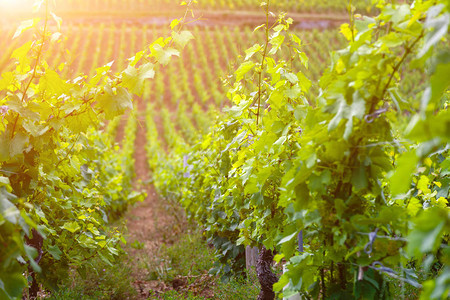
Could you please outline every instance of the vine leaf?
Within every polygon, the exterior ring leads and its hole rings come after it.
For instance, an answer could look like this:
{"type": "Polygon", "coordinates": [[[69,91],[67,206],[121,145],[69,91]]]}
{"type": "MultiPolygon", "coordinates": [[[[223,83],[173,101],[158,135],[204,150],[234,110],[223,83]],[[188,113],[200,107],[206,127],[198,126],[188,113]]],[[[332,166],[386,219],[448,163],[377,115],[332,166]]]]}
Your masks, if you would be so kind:
{"type": "Polygon", "coordinates": [[[71,222],[66,222],[62,227],[62,228],[67,230],[72,233],[74,233],[79,230],[81,229],[81,228],[77,222],[75,221],[71,222]]]}
{"type": "Polygon", "coordinates": [[[48,253],[49,253],[57,260],[59,260],[61,256],[62,252],[57,245],[53,245],[55,246],[48,246],[47,249],[48,253]]]}
{"type": "Polygon", "coordinates": [[[25,244],[24,247],[25,252],[28,258],[29,262],[31,266],[35,272],[41,272],[41,267],[36,263],[35,259],[38,255],[37,249],[31,246],[25,244]]]}
{"type": "Polygon", "coordinates": [[[405,153],[406,154],[401,155],[397,161],[397,169],[393,175],[390,179],[391,185],[391,191],[393,195],[396,195],[404,193],[408,190],[411,180],[413,172],[414,173],[418,159],[414,151],[410,151],[405,153]]]}
{"type": "Polygon", "coordinates": [[[49,130],[49,126],[42,124],[36,124],[33,122],[29,120],[25,120],[25,121],[23,124],[24,129],[34,137],[38,137],[44,134],[49,130]]]}
{"type": "Polygon", "coordinates": [[[152,49],[152,55],[157,61],[163,65],[167,65],[170,60],[171,56],[179,56],[180,54],[178,50],[171,48],[165,49],[159,44],[157,43],[152,46],[151,51],[152,49]]]}
{"type": "Polygon", "coordinates": [[[59,74],[52,70],[48,69],[42,77],[41,80],[42,80],[40,85],[40,91],[52,94],[59,95],[63,94],[71,88],[71,85],[69,84],[60,77],[59,74]]]}
{"type": "Polygon", "coordinates": [[[14,34],[13,39],[17,38],[18,37],[25,31],[35,26],[40,20],[39,18],[36,18],[28,20],[22,22],[17,29],[14,34]]]}
{"type": "Polygon", "coordinates": [[[254,54],[258,52],[262,49],[261,45],[257,44],[254,45],[246,50],[245,52],[246,54],[245,60],[247,60],[251,58],[254,54]]]}
{"type": "Polygon", "coordinates": [[[444,91],[449,88],[450,84],[450,78],[449,74],[450,66],[450,53],[448,52],[441,55],[437,58],[438,64],[433,75],[432,75],[430,80],[431,86],[431,98],[429,99],[431,103],[436,102],[440,100],[444,91]]]}
{"type": "Polygon", "coordinates": [[[425,42],[423,46],[418,55],[418,57],[421,57],[427,53],[429,49],[439,42],[443,37],[447,34],[450,23],[450,14],[448,13],[438,16],[444,7],[445,5],[441,4],[430,8],[425,24],[424,28],[432,28],[432,30],[428,32],[425,38],[425,42]]]}
{"type": "Polygon", "coordinates": [[[99,97],[98,102],[100,106],[104,111],[107,118],[111,119],[118,115],[122,114],[128,109],[132,109],[133,107],[131,96],[124,87],[117,88],[115,94],[111,88],[105,88],[105,93],[99,97]]]}
{"type": "Polygon", "coordinates": [[[6,191],[5,187],[0,187],[0,214],[4,219],[13,224],[17,224],[19,220],[20,216],[20,212],[14,204],[10,202],[10,200],[16,198],[15,196],[10,193],[6,191]]]}
{"type": "Polygon", "coordinates": [[[292,234],[281,239],[278,244],[280,245],[290,241],[299,234],[296,232],[295,232],[293,233],[292,234]]]}
{"type": "Polygon", "coordinates": [[[3,299],[10,299],[10,296],[15,296],[18,298],[22,294],[23,290],[27,285],[27,281],[24,276],[22,276],[20,272],[15,272],[18,270],[12,270],[14,271],[7,274],[0,274],[0,297],[3,299]]]}
{"type": "Polygon", "coordinates": [[[11,158],[23,152],[26,145],[27,145],[29,141],[29,137],[23,133],[22,132],[18,132],[11,141],[10,148],[10,156],[11,158]]]}
{"type": "Polygon", "coordinates": [[[408,238],[409,242],[407,248],[407,252],[412,256],[434,251],[439,247],[440,241],[440,235],[444,232],[445,221],[441,218],[447,214],[447,209],[443,209],[435,207],[424,211],[416,218],[415,223],[421,226],[416,226],[414,230],[409,234],[408,238]]]}
{"type": "Polygon", "coordinates": [[[189,41],[193,39],[194,39],[194,37],[191,32],[187,31],[182,31],[179,33],[178,33],[174,31],[173,30],[172,35],[173,40],[179,47],[184,48],[189,41]]]}
{"type": "Polygon", "coordinates": [[[129,65],[123,74],[123,86],[129,89],[129,91],[135,94],[142,95],[144,82],[146,79],[150,79],[154,78],[155,73],[154,69],[154,65],[151,63],[147,63],[137,68],[133,66],[129,65]]]}
{"type": "Polygon", "coordinates": [[[239,81],[243,79],[245,74],[246,74],[251,70],[254,68],[255,64],[254,62],[248,61],[243,63],[239,66],[239,68],[235,71],[236,77],[236,81],[239,81]]]}

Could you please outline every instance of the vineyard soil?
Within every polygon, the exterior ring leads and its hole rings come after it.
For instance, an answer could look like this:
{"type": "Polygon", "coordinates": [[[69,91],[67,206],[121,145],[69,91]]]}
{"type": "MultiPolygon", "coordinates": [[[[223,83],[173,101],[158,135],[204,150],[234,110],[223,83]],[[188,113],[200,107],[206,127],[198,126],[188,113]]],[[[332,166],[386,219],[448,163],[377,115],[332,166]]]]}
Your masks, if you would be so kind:
{"type": "Polygon", "coordinates": [[[136,189],[143,185],[147,196],[143,202],[138,204],[126,214],[128,233],[128,245],[126,249],[132,268],[133,284],[140,296],[144,299],[148,298],[150,291],[155,291],[162,292],[167,291],[168,287],[164,282],[156,280],[149,281],[149,270],[142,268],[140,262],[155,258],[158,254],[163,244],[172,244],[183,232],[184,225],[176,220],[175,214],[180,214],[180,211],[167,207],[165,202],[161,199],[150,182],[151,178],[151,173],[148,166],[145,148],[146,141],[145,122],[143,115],[138,113],[145,111],[145,104],[142,100],[138,102],[137,114],[138,126],[135,144],[135,168],[136,178],[135,183],[136,189]],[[136,241],[142,244],[134,248],[129,245],[136,241]]]}

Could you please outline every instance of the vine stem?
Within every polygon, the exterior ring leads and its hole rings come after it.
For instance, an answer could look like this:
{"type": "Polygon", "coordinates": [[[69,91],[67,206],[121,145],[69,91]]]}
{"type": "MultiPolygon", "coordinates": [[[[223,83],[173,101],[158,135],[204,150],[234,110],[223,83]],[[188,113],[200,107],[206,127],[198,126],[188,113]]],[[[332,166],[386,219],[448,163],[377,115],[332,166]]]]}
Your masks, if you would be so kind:
{"type": "Polygon", "coordinates": [[[321,268],[320,273],[321,280],[322,286],[322,295],[323,299],[326,299],[326,293],[325,276],[325,272],[324,268],[321,268]]]}
{"type": "Polygon", "coordinates": [[[355,42],[354,29],[354,18],[352,6],[352,0],[349,0],[348,7],[349,18],[350,26],[349,24],[350,28],[352,37],[352,42],[355,42]]]}
{"type": "Polygon", "coordinates": [[[260,112],[261,100],[261,96],[262,90],[261,85],[262,87],[263,73],[264,65],[267,54],[268,45],[269,41],[269,10],[270,0],[267,0],[266,7],[266,18],[265,39],[266,37],[265,44],[263,54],[262,56],[261,69],[259,73],[258,88],[258,101],[256,117],[256,124],[258,127],[259,123],[260,112]]]}
{"type": "Polygon", "coordinates": [[[411,53],[412,53],[412,49],[415,45],[423,36],[423,31],[411,44],[405,48],[405,51],[401,59],[394,67],[393,72],[392,72],[386,85],[383,90],[382,94],[382,98],[384,98],[384,94],[385,94],[395,74],[403,63],[408,55],[411,53]]]}
{"type": "MultiPolygon", "coordinates": [[[[46,9],[44,23],[44,28],[42,34],[42,40],[41,44],[37,53],[36,60],[33,68],[33,72],[31,77],[27,84],[25,89],[22,95],[21,102],[23,103],[25,100],[26,95],[28,90],[29,89],[32,82],[36,77],[37,69],[40,59],[42,55],[43,47],[45,43],[46,39],[48,23],[49,15],[49,0],[46,0],[46,9]]],[[[18,113],[17,113],[11,134],[11,139],[13,139],[15,134],[15,131],[20,114],[18,113]]]]}
{"type": "MultiPolygon", "coordinates": [[[[412,49],[419,41],[424,35],[424,32],[422,32],[410,45],[405,47],[405,51],[402,56],[399,62],[395,65],[394,66],[391,74],[387,82],[382,91],[380,99],[384,99],[384,97],[391,83],[393,78],[398,71],[400,67],[408,56],[408,55],[412,53],[412,49]]],[[[374,101],[371,106],[369,114],[373,113],[373,112],[378,101],[374,101]]]]}
{"type": "Polygon", "coordinates": [[[79,133],[76,138],[76,139],[71,147],[67,152],[64,158],[63,158],[59,161],[58,162],[55,167],[55,169],[57,169],[61,163],[67,159],[71,153],[74,148],[74,147],[78,141],[80,136],[80,133],[79,133]]]}

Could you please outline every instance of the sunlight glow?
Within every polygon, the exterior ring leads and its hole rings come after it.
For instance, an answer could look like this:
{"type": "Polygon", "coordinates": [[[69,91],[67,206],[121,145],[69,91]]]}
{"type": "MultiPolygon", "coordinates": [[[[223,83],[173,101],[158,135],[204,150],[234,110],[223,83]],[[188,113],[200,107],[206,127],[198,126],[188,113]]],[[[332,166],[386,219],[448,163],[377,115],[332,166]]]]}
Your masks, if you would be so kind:
{"type": "Polygon", "coordinates": [[[28,7],[32,5],[32,2],[27,0],[0,0],[0,9],[6,9],[4,10],[14,9],[18,9],[22,8],[28,10],[28,7]]]}

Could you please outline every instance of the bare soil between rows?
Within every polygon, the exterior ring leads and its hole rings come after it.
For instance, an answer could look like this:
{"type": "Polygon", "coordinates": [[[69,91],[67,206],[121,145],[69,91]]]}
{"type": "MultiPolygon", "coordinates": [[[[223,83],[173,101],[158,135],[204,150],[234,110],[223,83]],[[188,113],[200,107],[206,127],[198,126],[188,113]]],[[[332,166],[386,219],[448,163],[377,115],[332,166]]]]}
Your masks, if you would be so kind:
{"type": "MultiPolygon", "coordinates": [[[[135,142],[135,188],[146,191],[147,196],[143,202],[130,209],[124,217],[127,221],[127,245],[124,250],[128,253],[128,265],[131,269],[131,281],[137,293],[136,299],[159,299],[162,294],[170,290],[188,289],[188,278],[178,277],[169,282],[155,278],[152,274],[161,255],[161,247],[175,243],[187,230],[188,225],[179,207],[171,206],[166,200],[159,196],[151,181],[151,171],[148,166],[146,149],[145,106],[144,100],[140,100],[137,104],[137,115],[138,125],[135,142]],[[139,247],[129,245],[136,242],[140,243],[139,247]]],[[[204,289],[200,295],[210,297],[209,289],[204,289]]],[[[198,278],[204,281],[205,278],[198,278]]]]}
{"type": "MultiPolygon", "coordinates": [[[[145,117],[138,112],[145,112],[145,106],[144,101],[138,101],[137,114],[138,125],[135,142],[135,154],[134,152],[136,178],[135,179],[135,188],[139,189],[143,188],[147,195],[144,201],[138,204],[126,214],[128,233],[127,237],[128,245],[136,241],[141,243],[142,247],[133,247],[127,246],[125,250],[128,252],[129,265],[132,267],[133,285],[138,293],[140,299],[147,299],[152,291],[164,291],[167,287],[161,282],[154,280],[149,280],[149,270],[142,267],[141,262],[144,263],[150,257],[157,255],[160,248],[163,243],[167,243],[167,238],[164,233],[168,229],[174,224],[174,218],[164,208],[163,202],[157,193],[153,185],[149,183],[151,174],[147,161],[147,157],[145,148],[146,142],[145,117]]],[[[119,128],[119,131],[123,131],[123,122],[119,128]]]]}

